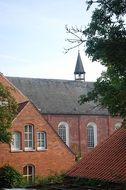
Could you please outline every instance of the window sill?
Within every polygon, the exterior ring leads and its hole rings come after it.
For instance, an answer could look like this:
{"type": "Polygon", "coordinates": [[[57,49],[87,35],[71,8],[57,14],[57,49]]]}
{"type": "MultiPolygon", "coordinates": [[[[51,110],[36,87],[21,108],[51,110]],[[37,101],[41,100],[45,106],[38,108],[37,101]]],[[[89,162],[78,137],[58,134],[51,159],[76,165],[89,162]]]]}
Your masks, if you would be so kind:
{"type": "Polygon", "coordinates": [[[86,147],[89,149],[94,149],[96,147],[86,147]]]}
{"type": "Polygon", "coordinates": [[[37,150],[33,149],[24,149],[24,152],[35,152],[37,150]]]}
{"type": "Polygon", "coordinates": [[[23,152],[23,150],[21,150],[11,149],[10,153],[11,152],[14,153],[17,152],[15,153],[19,152],[23,152]]]}
{"type": "Polygon", "coordinates": [[[40,152],[41,150],[41,152],[46,151],[48,150],[46,149],[37,148],[37,152],[38,150],[40,152]]]}
{"type": "Polygon", "coordinates": [[[39,148],[35,149],[30,149],[18,150],[14,149],[12,150],[11,148],[10,152],[13,153],[26,152],[36,152],[34,151],[40,152],[44,152],[48,150],[49,149],[42,149],[39,148]]]}

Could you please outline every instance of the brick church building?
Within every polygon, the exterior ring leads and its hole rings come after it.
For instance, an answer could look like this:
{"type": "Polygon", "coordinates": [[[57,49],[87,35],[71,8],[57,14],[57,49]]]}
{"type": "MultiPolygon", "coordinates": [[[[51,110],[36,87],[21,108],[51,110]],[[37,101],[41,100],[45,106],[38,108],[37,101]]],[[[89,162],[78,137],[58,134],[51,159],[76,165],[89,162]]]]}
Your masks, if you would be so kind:
{"type": "Polygon", "coordinates": [[[7,77],[8,80],[35,105],[44,118],[53,128],[62,139],[65,143],[75,154],[83,156],[88,152],[92,150],[98,144],[102,142],[112,134],[115,130],[121,126],[121,119],[117,117],[111,117],[106,109],[102,109],[92,102],[88,102],[82,105],[79,105],[78,100],[80,95],[85,94],[93,88],[93,82],[89,82],[85,81],[85,73],[81,58],[79,51],[76,63],[74,72],[75,80],[46,79],[34,78],[11,77],[7,77]]]}
{"type": "Polygon", "coordinates": [[[50,124],[45,119],[42,114],[30,100],[10,82],[7,78],[0,74],[0,83],[4,85],[9,90],[11,94],[15,99],[18,104],[17,114],[13,120],[11,128],[9,129],[12,133],[12,141],[10,145],[5,143],[0,142],[0,168],[6,165],[10,165],[25,176],[28,182],[33,182],[36,176],[43,176],[54,175],[55,173],[59,173],[68,171],[75,163],[75,155],[59,136],[50,124]]]}

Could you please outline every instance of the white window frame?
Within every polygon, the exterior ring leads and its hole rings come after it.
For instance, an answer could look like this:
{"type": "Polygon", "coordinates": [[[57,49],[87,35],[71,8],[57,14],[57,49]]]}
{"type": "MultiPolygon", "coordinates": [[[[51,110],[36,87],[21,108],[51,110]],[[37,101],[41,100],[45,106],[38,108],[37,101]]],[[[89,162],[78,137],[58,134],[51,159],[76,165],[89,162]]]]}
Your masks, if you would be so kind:
{"type": "Polygon", "coordinates": [[[21,133],[17,131],[15,131],[12,133],[12,137],[11,148],[12,151],[20,151],[21,149],[21,133]]]}
{"type": "Polygon", "coordinates": [[[40,132],[37,132],[37,150],[45,150],[47,147],[47,145],[46,142],[47,144],[46,139],[46,132],[44,131],[40,132]]]}
{"type": "Polygon", "coordinates": [[[94,148],[97,144],[97,127],[95,123],[94,122],[90,122],[89,124],[88,122],[87,129],[87,147],[90,148],[94,148]],[[89,131],[89,127],[90,128],[92,128],[90,130],[93,130],[93,135],[92,137],[92,133],[91,135],[92,131],[89,131]]]}
{"type": "Polygon", "coordinates": [[[58,126],[58,133],[59,135],[67,146],[69,146],[69,124],[68,126],[67,122],[60,122],[58,126]],[[65,129],[65,135],[64,133],[63,135],[64,129],[61,129],[61,127],[64,127],[65,129]],[[65,139],[64,140],[64,138],[65,138],[65,139]]]}
{"type": "Polygon", "coordinates": [[[35,176],[35,166],[30,164],[29,164],[25,166],[24,165],[23,171],[23,175],[26,179],[29,184],[30,181],[30,176],[31,178],[31,182],[34,182],[35,176]],[[26,166],[26,174],[24,174],[24,169],[26,166]],[[32,172],[30,175],[30,166],[32,168],[32,172]]]}
{"type": "Polygon", "coordinates": [[[31,124],[27,124],[26,126],[25,124],[24,131],[24,147],[25,145],[24,150],[26,151],[33,150],[34,143],[33,140],[33,125],[31,124]],[[26,132],[26,128],[27,126],[28,130],[26,132]],[[30,132],[30,126],[32,130],[30,132]],[[26,141],[28,145],[27,147],[26,145],[26,141]],[[30,143],[31,141],[31,145],[30,147],[30,143]],[[27,140],[26,138],[27,135],[27,140]]]}

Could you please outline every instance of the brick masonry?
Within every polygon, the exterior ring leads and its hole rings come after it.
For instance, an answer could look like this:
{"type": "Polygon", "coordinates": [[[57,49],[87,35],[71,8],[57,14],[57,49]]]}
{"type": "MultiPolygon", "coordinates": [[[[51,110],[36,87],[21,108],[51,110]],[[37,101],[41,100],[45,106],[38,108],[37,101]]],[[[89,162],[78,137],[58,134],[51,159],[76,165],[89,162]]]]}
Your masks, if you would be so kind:
{"type": "Polygon", "coordinates": [[[22,146],[21,150],[16,152],[11,152],[11,150],[10,145],[0,143],[0,148],[1,152],[0,157],[0,166],[7,164],[8,164],[16,168],[22,173],[23,173],[23,167],[29,164],[34,165],[35,167],[35,172],[37,176],[42,176],[49,175],[56,172],[61,172],[65,171],[66,172],[75,162],[75,156],[70,150],[62,141],[58,136],[56,132],[53,129],[44,119],[41,115],[30,102],[25,106],[25,107],[13,121],[11,131],[15,131],[20,132],[22,140],[21,142],[22,142],[21,146],[22,146]],[[24,126],[27,124],[32,124],[34,127],[34,149],[31,151],[25,151],[24,148],[24,126]],[[37,151],[37,132],[42,132],[42,131],[46,132],[47,138],[47,149],[42,151],[37,151]]]}
{"type": "MultiPolygon", "coordinates": [[[[43,168],[47,168],[47,170],[52,170],[49,165],[52,164],[54,169],[60,165],[62,171],[62,168],[64,164],[62,157],[65,153],[59,151],[61,144],[64,148],[66,153],[66,147],[63,143],[58,143],[62,141],[61,140],[55,133],[51,132],[54,131],[49,126],[51,125],[55,131],[56,133],[58,129],[58,124],[62,121],[68,123],[70,132],[69,131],[69,135],[70,147],[73,152],[77,154],[81,152],[82,157],[92,150],[92,148],[88,148],[87,145],[87,123],[92,122],[96,123],[97,129],[97,140],[98,144],[102,142],[112,134],[115,130],[115,125],[117,122],[121,122],[121,119],[117,117],[115,118],[111,117],[107,115],[66,115],[58,114],[60,115],[51,114],[53,115],[48,114],[44,115],[39,113],[39,117],[38,115],[38,111],[30,108],[27,110],[25,107],[25,113],[23,117],[20,118],[13,121],[17,123],[17,124],[13,123],[13,127],[21,130],[25,124],[31,122],[31,120],[35,127],[34,129],[36,132],[39,125],[41,127],[40,128],[45,126],[46,125],[42,123],[49,123],[48,127],[46,128],[50,128],[50,131],[48,135],[48,150],[44,152],[36,152],[38,151],[28,152],[16,153],[10,154],[15,156],[17,153],[18,157],[18,158],[15,159],[17,160],[21,157],[25,164],[27,159],[25,161],[25,155],[24,157],[25,154],[28,159],[31,154],[34,159],[34,161],[37,157],[41,157],[45,158],[44,164],[42,170],[44,170],[44,174],[49,173],[43,168]],[[58,156],[59,161],[55,160],[57,158],[53,157],[54,151],[57,156],[58,156]],[[54,140],[55,138],[52,138],[52,133],[54,134],[57,139],[58,140],[54,140]],[[33,115],[31,110],[35,111],[34,115],[33,115]],[[46,162],[47,162],[47,156],[49,157],[48,161],[48,165],[46,162]],[[52,144],[53,145],[53,149],[51,151],[51,149],[52,144]],[[44,121],[46,120],[47,122],[44,121]],[[59,156],[62,155],[61,157],[59,156]]],[[[14,96],[18,103],[21,102],[25,101],[28,99],[17,89],[2,75],[0,75],[0,82],[1,82],[6,86],[8,86],[13,96],[14,96]]],[[[70,166],[73,163],[73,162],[73,154],[70,162],[70,160],[71,154],[68,150],[67,152],[69,159],[68,163],[70,163],[71,162],[71,164],[67,164],[70,166]]],[[[22,143],[22,147],[24,146],[22,143]]],[[[3,156],[1,159],[3,160],[3,156]]],[[[5,149],[7,148],[6,146],[5,149]]]]}
{"type": "MultiPolygon", "coordinates": [[[[12,123],[12,127],[10,130],[11,132],[16,131],[16,132],[20,132],[21,136],[21,147],[22,147],[20,151],[12,152],[11,150],[11,146],[7,144],[3,143],[0,143],[0,167],[1,167],[8,164],[12,166],[22,173],[23,173],[23,169],[26,165],[30,164],[35,166],[35,175],[38,176],[46,176],[52,174],[61,172],[65,172],[70,169],[73,164],[75,164],[75,156],[71,151],[63,142],[53,128],[46,122],[44,118],[41,114],[31,102],[28,102],[26,105],[19,113],[15,118],[12,123]],[[27,124],[32,124],[34,127],[34,149],[31,151],[25,151],[24,148],[24,126],[27,124]],[[46,132],[47,138],[47,149],[42,151],[38,151],[37,148],[37,132],[42,132],[42,131],[46,132]]],[[[0,82],[9,88],[13,96],[14,96],[18,103],[27,100],[27,98],[15,88],[12,85],[5,77],[1,75],[0,78],[0,82]]]]}
{"type": "Polygon", "coordinates": [[[93,122],[97,125],[97,140],[98,144],[102,142],[112,134],[115,130],[115,124],[122,121],[121,119],[117,117],[115,118],[109,116],[103,115],[104,116],[98,115],[44,115],[45,119],[51,124],[56,131],[58,131],[58,124],[62,121],[67,122],[69,126],[70,131],[69,135],[70,133],[69,139],[70,137],[70,146],[71,150],[75,152],[76,154],[79,152],[81,152],[82,157],[83,156],[92,150],[92,148],[88,148],[87,145],[87,127],[88,123],[93,122]]]}

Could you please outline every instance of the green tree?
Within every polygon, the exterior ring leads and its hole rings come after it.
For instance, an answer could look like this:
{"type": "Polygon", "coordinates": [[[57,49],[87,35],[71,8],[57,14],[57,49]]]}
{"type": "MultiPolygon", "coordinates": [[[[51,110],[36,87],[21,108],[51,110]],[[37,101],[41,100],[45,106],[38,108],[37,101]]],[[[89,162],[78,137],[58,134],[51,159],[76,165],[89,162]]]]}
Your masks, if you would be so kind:
{"type": "Polygon", "coordinates": [[[8,130],[11,126],[12,120],[13,120],[17,110],[17,106],[16,102],[12,96],[11,95],[7,88],[5,88],[0,82],[0,140],[1,142],[10,143],[11,141],[11,134],[8,130]]]}
{"type": "MultiPolygon", "coordinates": [[[[80,37],[80,42],[85,43],[86,47],[86,54],[94,61],[99,61],[102,65],[106,66],[106,71],[101,74],[101,75],[94,84],[94,89],[86,94],[80,97],[80,102],[81,104],[92,100],[99,104],[103,107],[107,108],[110,114],[114,116],[121,116],[124,120],[126,117],[126,25],[125,21],[126,11],[126,0],[87,0],[87,11],[93,4],[94,10],[92,14],[91,21],[87,27],[83,30],[79,30],[71,28],[71,29],[66,28],[67,32],[71,34],[73,33],[77,40],[73,41],[78,43],[80,37]],[[78,35],[81,34],[81,37],[78,35]]],[[[70,49],[74,48],[74,46],[71,48],[70,49]]]]}
{"type": "Polygon", "coordinates": [[[23,185],[23,176],[16,170],[11,166],[7,165],[6,165],[1,168],[0,169],[0,189],[1,187],[4,188],[8,188],[19,187],[23,185]]]}

